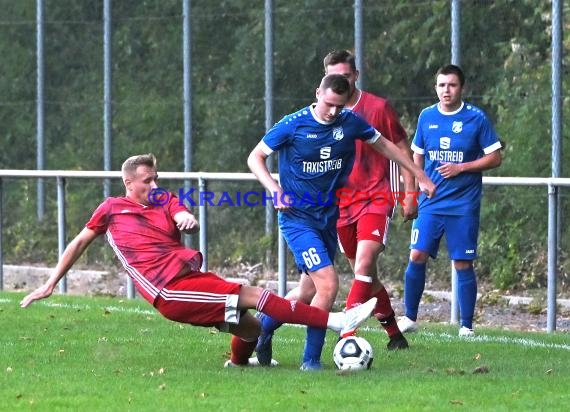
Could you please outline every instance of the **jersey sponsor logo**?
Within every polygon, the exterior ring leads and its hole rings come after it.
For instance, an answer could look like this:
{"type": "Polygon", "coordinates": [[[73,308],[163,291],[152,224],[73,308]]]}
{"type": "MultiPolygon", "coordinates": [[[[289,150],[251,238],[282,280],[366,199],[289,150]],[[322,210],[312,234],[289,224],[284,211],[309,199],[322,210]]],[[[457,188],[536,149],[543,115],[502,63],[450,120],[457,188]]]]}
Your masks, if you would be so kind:
{"type": "Polygon", "coordinates": [[[320,158],[324,160],[327,159],[329,159],[331,154],[331,147],[329,146],[327,147],[322,147],[320,150],[320,158]]]}
{"type": "Polygon", "coordinates": [[[440,148],[444,150],[445,150],[449,149],[450,145],[450,143],[451,139],[448,137],[441,137],[440,140],[440,148]]]}
{"type": "Polygon", "coordinates": [[[344,137],[344,135],[342,127],[337,127],[333,128],[333,139],[338,141],[343,139],[344,137]]]}
{"type": "Polygon", "coordinates": [[[455,133],[460,133],[462,130],[463,123],[460,121],[454,121],[452,125],[452,131],[455,133]]]}
{"type": "Polygon", "coordinates": [[[428,128],[431,129],[438,129],[439,126],[436,124],[430,124],[428,128]]]}
{"type": "Polygon", "coordinates": [[[463,152],[459,151],[445,151],[429,150],[428,153],[429,159],[432,161],[448,162],[459,163],[463,161],[463,152]]]}
{"type": "Polygon", "coordinates": [[[325,160],[316,162],[303,162],[303,172],[311,174],[318,173],[327,172],[333,170],[337,170],[342,169],[342,159],[333,159],[329,160],[325,160]]]}
{"type": "Polygon", "coordinates": [[[308,133],[306,137],[308,139],[314,139],[318,138],[317,134],[315,133],[308,133]]]}
{"type": "Polygon", "coordinates": [[[475,250],[473,249],[469,249],[465,250],[465,253],[468,254],[474,254],[475,252],[475,250]]]}

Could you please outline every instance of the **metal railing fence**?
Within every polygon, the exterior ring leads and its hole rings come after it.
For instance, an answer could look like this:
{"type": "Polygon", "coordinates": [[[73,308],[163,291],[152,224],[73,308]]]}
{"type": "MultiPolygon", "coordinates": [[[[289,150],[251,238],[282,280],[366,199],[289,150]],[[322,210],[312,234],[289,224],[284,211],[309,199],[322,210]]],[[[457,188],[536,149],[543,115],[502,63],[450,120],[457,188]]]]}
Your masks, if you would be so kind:
{"type": "MultiPolygon", "coordinates": [[[[548,199],[548,276],[547,299],[547,331],[552,333],[556,328],[555,322],[556,316],[556,288],[559,239],[559,224],[558,219],[559,187],[570,187],[570,178],[503,177],[483,177],[483,185],[508,186],[523,186],[546,187],[548,199]]],[[[3,179],[8,178],[18,178],[55,179],[57,184],[58,247],[60,257],[66,245],[66,196],[65,189],[66,179],[121,179],[121,171],[75,171],[49,170],[0,170],[0,290],[3,290],[3,179]]],[[[160,180],[197,181],[200,193],[206,192],[209,181],[257,181],[253,173],[217,173],[195,172],[160,172],[160,180]]],[[[208,270],[208,262],[207,215],[208,202],[199,202],[198,207],[199,222],[202,229],[199,233],[199,249],[204,257],[202,270],[208,270]]],[[[287,279],[286,270],[286,244],[279,235],[278,250],[278,292],[281,296],[285,295],[287,279]]],[[[452,298],[451,323],[457,323],[458,308],[456,294],[456,283],[455,274],[452,269],[452,298]]],[[[127,296],[132,299],[135,295],[132,282],[128,278],[127,296]]],[[[60,283],[60,291],[65,293],[67,286],[64,277],[60,283]]],[[[275,173],[274,178],[279,179],[275,173]]]]}

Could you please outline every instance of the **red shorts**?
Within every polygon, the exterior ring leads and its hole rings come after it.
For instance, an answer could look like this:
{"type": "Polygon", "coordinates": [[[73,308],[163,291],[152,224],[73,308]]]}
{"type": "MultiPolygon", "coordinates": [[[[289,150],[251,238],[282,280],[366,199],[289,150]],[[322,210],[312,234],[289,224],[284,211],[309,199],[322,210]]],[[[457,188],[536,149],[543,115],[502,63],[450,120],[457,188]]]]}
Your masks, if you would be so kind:
{"type": "Polygon", "coordinates": [[[157,310],[165,317],[176,322],[187,323],[198,326],[218,326],[224,323],[238,323],[240,318],[240,311],[237,306],[241,285],[233,282],[229,282],[215,274],[210,272],[193,271],[182,277],[173,279],[161,290],[154,303],[157,310]]]}
{"type": "Polygon", "coordinates": [[[357,221],[345,226],[337,227],[337,231],[341,250],[347,258],[352,259],[356,258],[357,245],[359,241],[366,240],[371,240],[385,245],[387,237],[390,220],[386,215],[376,214],[364,214],[357,221]]]}

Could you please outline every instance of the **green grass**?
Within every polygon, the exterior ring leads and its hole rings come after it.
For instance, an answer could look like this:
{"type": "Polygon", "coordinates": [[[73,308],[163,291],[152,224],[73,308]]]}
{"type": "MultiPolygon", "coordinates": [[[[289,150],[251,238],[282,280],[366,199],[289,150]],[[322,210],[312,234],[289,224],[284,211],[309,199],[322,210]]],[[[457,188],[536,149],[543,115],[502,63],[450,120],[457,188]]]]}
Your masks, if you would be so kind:
{"type": "Polygon", "coordinates": [[[389,352],[384,348],[388,338],[372,319],[359,333],[371,342],[375,350],[375,359],[371,370],[347,375],[337,374],[332,361],[332,349],[336,340],[333,334],[328,335],[323,357],[325,370],[315,373],[305,373],[298,370],[305,329],[292,326],[281,327],[274,340],[274,354],[281,364],[274,368],[222,368],[229,351],[229,336],[210,329],[177,324],[160,317],[146,301],[60,296],[38,302],[24,310],[17,305],[23,294],[0,292],[0,410],[77,411],[337,411],[439,411],[443,410],[478,411],[566,411],[570,402],[570,340],[568,334],[524,333],[478,328],[476,338],[468,341],[457,338],[457,327],[429,324],[420,332],[409,336],[411,348],[407,351],[389,352]]]}

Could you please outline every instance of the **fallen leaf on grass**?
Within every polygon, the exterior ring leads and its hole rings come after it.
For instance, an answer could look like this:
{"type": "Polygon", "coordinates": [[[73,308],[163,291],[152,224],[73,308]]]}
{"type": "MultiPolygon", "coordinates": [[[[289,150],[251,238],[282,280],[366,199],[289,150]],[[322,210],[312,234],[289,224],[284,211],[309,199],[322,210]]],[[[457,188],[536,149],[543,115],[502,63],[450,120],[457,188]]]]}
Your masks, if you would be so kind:
{"type": "Polygon", "coordinates": [[[490,372],[490,367],[487,365],[483,365],[476,367],[473,371],[474,374],[485,374],[490,372]]]}
{"type": "Polygon", "coordinates": [[[348,376],[354,374],[354,371],[352,371],[348,369],[349,370],[338,370],[336,371],[336,375],[341,376],[348,376]]]}
{"type": "Polygon", "coordinates": [[[461,369],[449,368],[445,370],[448,375],[464,375],[465,373],[465,371],[461,370],[461,369]]]}

